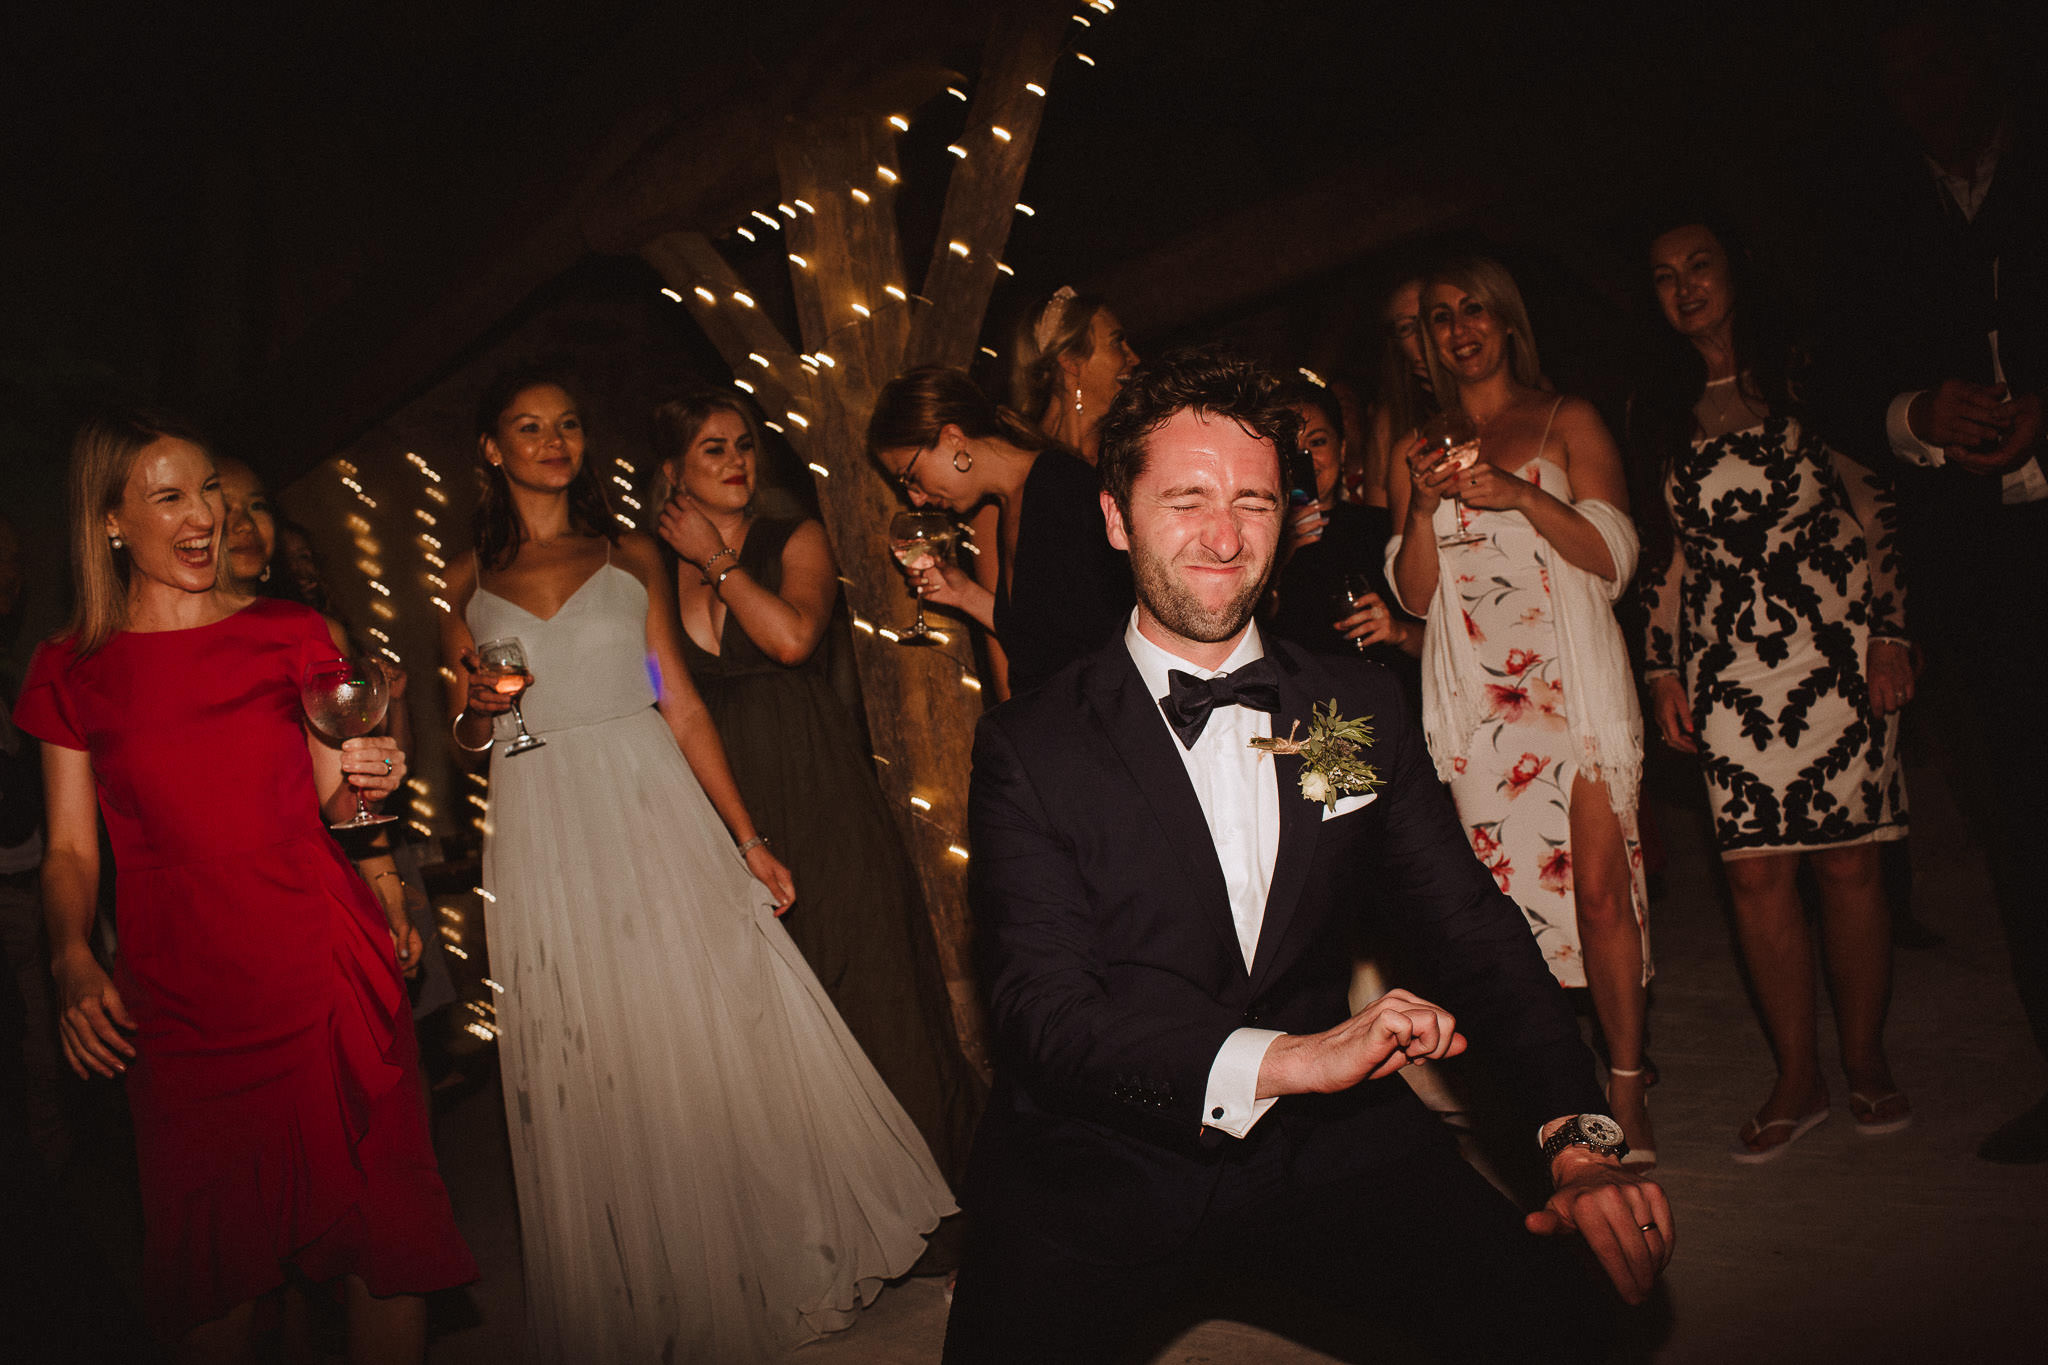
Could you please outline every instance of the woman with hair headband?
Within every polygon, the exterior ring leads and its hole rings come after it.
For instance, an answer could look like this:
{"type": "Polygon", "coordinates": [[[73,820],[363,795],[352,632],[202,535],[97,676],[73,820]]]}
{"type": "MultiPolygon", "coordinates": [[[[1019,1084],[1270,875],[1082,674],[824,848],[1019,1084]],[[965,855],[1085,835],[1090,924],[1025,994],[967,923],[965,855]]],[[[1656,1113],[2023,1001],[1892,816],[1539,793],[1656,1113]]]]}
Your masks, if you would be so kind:
{"type": "Polygon", "coordinates": [[[1511,274],[1492,259],[1471,258],[1439,268],[1424,288],[1423,313],[1435,395],[1477,427],[1477,459],[1467,467],[1431,455],[1418,435],[1395,450],[1410,476],[1394,484],[1388,578],[1409,611],[1425,610],[1424,731],[1477,855],[1522,908],[1552,973],[1562,985],[1587,988],[1608,1045],[1611,1103],[1638,1164],[1656,1160],[1645,1095],[1651,1075],[1643,1064],[1648,982],[1647,898],[1636,818],[1642,759],[1640,715],[1628,656],[1610,605],[1631,581],[1638,549],[1619,455],[1595,409],[1585,400],[1554,395],[1540,369],[1527,312],[1511,274]]]}

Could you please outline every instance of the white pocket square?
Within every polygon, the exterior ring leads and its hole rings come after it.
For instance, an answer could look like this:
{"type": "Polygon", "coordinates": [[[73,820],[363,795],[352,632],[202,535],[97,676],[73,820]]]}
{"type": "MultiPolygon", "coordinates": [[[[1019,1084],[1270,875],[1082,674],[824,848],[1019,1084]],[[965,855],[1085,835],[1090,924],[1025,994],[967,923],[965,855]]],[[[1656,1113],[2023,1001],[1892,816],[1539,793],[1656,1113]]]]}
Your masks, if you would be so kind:
{"type": "Polygon", "coordinates": [[[1378,799],[1378,792],[1368,792],[1339,798],[1333,807],[1326,807],[1322,816],[1325,821],[1341,817],[1360,809],[1378,799]]]}

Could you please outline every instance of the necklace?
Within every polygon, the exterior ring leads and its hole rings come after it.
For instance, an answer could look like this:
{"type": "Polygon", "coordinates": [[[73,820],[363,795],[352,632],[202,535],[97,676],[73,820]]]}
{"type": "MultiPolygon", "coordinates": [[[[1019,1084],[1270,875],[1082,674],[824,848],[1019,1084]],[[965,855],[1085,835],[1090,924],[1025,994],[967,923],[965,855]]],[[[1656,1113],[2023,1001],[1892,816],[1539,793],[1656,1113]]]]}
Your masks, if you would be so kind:
{"type": "Polygon", "coordinates": [[[1746,398],[1737,386],[1738,376],[1733,375],[1707,381],[1703,397],[1713,402],[1712,424],[1718,434],[1730,430],[1729,424],[1731,416],[1744,415],[1748,406],[1746,398]]]}

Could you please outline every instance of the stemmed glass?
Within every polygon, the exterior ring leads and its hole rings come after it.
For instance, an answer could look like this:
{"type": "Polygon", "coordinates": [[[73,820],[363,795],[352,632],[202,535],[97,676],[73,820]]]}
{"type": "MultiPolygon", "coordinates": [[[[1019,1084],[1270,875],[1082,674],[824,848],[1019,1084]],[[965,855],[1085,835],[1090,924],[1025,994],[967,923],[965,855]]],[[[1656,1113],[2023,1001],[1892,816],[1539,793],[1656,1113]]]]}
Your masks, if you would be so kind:
{"type": "Polygon", "coordinates": [[[509,699],[519,734],[500,751],[508,758],[545,745],[546,741],[528,733],[521,711],[521,695],[534,681],[521,641],[515,637],[504,637],[478,646],[477,653],[481,667],[479,675],[490,681],[495,691],[509,699]]]}
{"type": "MultiPolygon", "coordinates": [[[[378,727],[385,718],[390,699],[388,678],[382,666],[372,658],[359,657],[332,657],[307,664],[300,681],[300,700],[310,722],[323,734],[338,741],[363,736],[378,727]]],[[[353,818],[328,827],[337,830],[376,826],[396,820],[396,815],[370,812],[361,789],[355,788],[356,813],[353,818]]]]}
{"type": "MultiPolygon", "coordinates": [[[[958,528],[949,516],[940,512],[900,512],[892,518],[889,531],[891,552],[904,568],[922,572],[943,562],[958,535],[958,528]]],[[[942,642],[928,627],[923,610],[923,596],[919,593],[914,623],[898,635],[897,643],[906,646],[933,646],[942,642]]]]}
{"type": "MultiPolygon", "coordinates": [[[[1354,614],[1361,600],[1376,593],[1376,586],[1370,574],[1355,571],[1343,574],[1331,594],[1331,605],[1336,614],[1336,622],[1354,614]]],[[[1363,639],[1352,638],[1348,640],[1361,654],[1369,648],[1363,639]]]]}
{"type": "MultiPolygon", "coordinates": [[[[1479,458],[1479,434],[1476,426],[1468,416],[1458,411],[1445,411],[1432,416],[1422,429],[1423,448],[1414,456],[1415,468],[1423,472],[1430,472],[1443,465],[1459,471],[1472,467],[1479,458]]],[[[1476,543],[1486,539],[1484,533],[1467,529],[1465,504],[1455,493],[1450,497],[1456,513],[1457,531],[1437,537],[1439,546],[1447,547],[1476,543]]]]}

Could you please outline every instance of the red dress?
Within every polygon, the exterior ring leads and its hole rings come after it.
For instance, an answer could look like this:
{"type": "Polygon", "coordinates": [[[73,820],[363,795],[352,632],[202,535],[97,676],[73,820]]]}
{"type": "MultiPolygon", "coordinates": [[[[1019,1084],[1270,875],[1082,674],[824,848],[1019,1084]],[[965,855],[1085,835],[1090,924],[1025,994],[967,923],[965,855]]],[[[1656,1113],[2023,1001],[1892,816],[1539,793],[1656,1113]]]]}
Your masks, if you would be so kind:
{"type": "Polygon", "coordinates": [[[49,743],[88,751],[115,860],[119,951],[112,977],[138,1027],[125,1080],[137,1143],[145,1221],[145,1280],[151,1318],[173,1338],[280,1284],[287,1264],[317,1281],[353,1272],[377,1295],[424,1292],[471,1281],[477,1270],[457,1230],[427,1134],[407,998],[380,906],[322,824],[296,685],[304,663],[336,652],[320,615],[297,604],[260,600],[211,625],[162,633],[121,633],[80,664],[62,639],[38,650],[15,714],[19,728],[49,743]]]}

